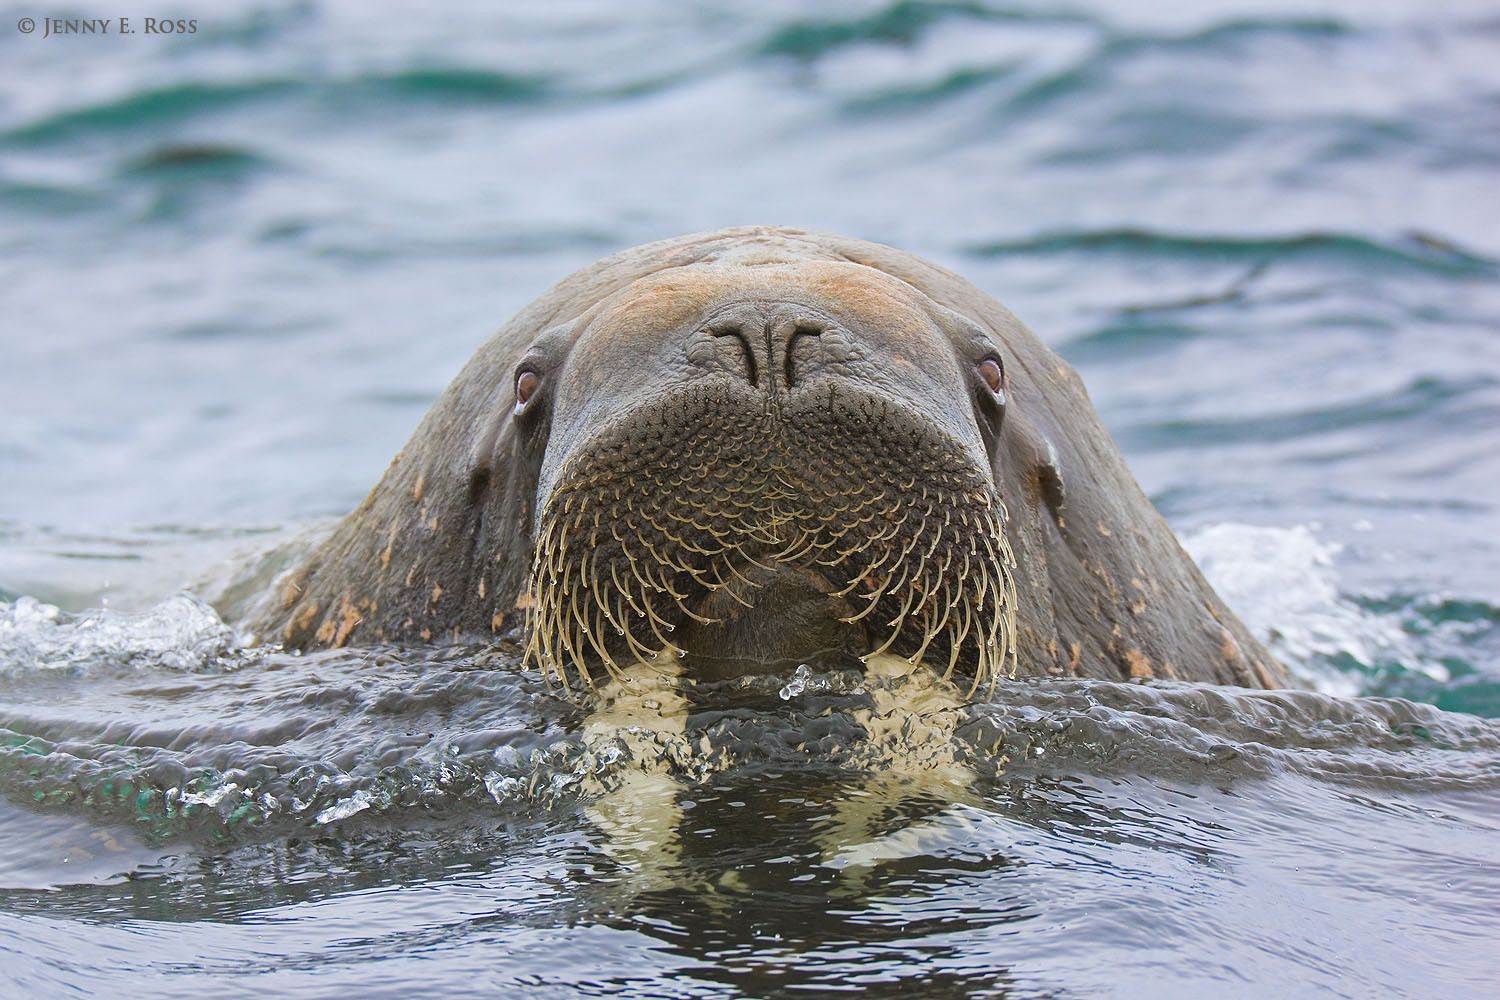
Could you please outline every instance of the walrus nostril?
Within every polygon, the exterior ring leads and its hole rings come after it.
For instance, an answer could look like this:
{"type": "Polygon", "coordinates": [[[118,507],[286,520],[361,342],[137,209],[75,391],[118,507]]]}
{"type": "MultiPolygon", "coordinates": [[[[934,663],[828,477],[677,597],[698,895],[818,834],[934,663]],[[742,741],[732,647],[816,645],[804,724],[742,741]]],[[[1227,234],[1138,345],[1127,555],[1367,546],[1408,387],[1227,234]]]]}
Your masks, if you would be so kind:
{"type": "Polygon", "coordinates": [[[824,329],[804,321],[799,321],[794,326],[786,344],[783,359],[783,369],[784,383],[788,388],[795,384],[796,357],[799,346],[806,348],[808,338],[820,338],[824,329]]]}
{"type": "Polygon", "coordinates": [[[743,357],[746,378],[752,386],[759,386],[758,369],[754,352],[742,326],[735,321],[725,321],[707,326],[704,332],[715,338],[733,338],[738,341],[743,357]]]}

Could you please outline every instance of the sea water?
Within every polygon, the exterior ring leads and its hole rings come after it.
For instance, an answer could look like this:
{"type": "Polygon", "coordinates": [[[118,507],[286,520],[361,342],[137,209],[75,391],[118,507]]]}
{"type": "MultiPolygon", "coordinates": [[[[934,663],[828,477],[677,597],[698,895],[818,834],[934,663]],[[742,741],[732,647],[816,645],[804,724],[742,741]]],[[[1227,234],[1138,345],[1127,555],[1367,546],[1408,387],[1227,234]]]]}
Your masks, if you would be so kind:
{"type": "Polygon", "coordinates": [[[1065,6],[986,3],[447,5],[429,12],[356,3],[221,3],[211,13],[71,4],[66,17],[196,16],[192,34],[23,35],[12,7],[0,27],[0,672],[0,994],[23,996],[363,995],[941,996],[1486,995],[1500,973],[1500,516],[1500,208],[1499,23],[1489,5],[1217,0],[1187,8],[1090,0],[1065,6]],[[367,649],[301,655],[252,647],[205,602],[263,551],[352,509],[459,366],[502,320],[573,268],[647,239],[749,222],[812,226],[891,243],[953,267],[999,298],[1077,368],[1141,483],[1229,604],[1296,674],[1298,690],[1262,693],[1162,683],[1014,682],[965,704],[913,678],[822,669],[695,689],[686,701],[644,685],[601,708],[567,700],[518,666],[517,648],[367,649]]]}

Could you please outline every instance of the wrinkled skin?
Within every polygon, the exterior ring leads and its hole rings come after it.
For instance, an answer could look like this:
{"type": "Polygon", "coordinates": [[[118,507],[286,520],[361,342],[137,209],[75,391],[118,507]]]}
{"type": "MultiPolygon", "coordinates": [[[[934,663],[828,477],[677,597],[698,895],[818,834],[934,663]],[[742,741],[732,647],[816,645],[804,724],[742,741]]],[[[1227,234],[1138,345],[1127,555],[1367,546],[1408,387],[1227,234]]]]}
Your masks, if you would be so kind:
{"type": "Polygon", "coordinates": [[[250,617],[261,637],[299,647],[470,639],[523,629],[530,658],[571,685],[666,655],[703,674],[735,673],[890,652],[978,682],[1006,674],[1176,678],[1272,688],[1285,674],[1218,599],[1134,481],[1093,410],[1076,374],[1005,309],[956,275],[889,247],[796,230],[745,228],[664,241],[623,252],[569,277],[520,314],[479,351],[438,401],[367,500],[250,617]]]}

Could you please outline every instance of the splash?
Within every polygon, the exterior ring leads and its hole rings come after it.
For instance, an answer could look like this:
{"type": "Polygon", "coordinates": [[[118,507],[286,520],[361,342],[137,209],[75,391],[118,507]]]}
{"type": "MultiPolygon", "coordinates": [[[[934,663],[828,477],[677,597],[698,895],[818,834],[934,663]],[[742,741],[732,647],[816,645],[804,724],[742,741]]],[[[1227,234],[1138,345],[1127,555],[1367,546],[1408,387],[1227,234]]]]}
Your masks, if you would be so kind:
{"type": "Polygon", "coordinates": [[[251,654],[241,647],[240,637],[205,602],[185,594],[172,597],[141,614],[97,609],[78,614],[64,613],[58,608],[24,595],[12,603],[0,602],[0,676],[67,673],[76,675],[154,670],[178,672],[225,671],[242,665],[251,654]]]}
{"type": "Polygon", "coordinates": [[[1339,589],[1335,560],[1342,547],[1319,539],[1308,525],[1281,528],[1225,523],[1205,527],[1183,538],[1183,544],[1214,587],[1253,632],[1305,682],[1325,693],[1348,697],[1362,693],[1362,679],[1348,671],[1348,666],[1371,674],[1395,663],[1446,680],[1446,668],[1420,654],[1397,620],[1362,609],[1339,589]]]}

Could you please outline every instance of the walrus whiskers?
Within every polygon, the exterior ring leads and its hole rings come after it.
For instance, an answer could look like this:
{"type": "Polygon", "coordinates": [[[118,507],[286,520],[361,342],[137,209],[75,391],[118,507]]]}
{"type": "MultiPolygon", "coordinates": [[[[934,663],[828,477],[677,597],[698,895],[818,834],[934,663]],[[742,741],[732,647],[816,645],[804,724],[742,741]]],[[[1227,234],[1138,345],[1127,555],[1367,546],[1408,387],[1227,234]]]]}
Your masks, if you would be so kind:
{"type": "Polygon", "coordinates": [[[886,607],[883,632],[864,654],[867,659],[905,643],[904,658],[917,665],[942,641],[941,676],[949,677],[968,656],[976,684],[994,680],[1014,655],[1014,562],[1004,527],[1003,504],[987,490],[945,488],[908,477],[888,491],[881,483],[866,491],[840,490],[835,504],[814,493],[799,497],[783,471],[775,472],[774,497],[757,496],[749,459],[717,467],[702,462],[703,481],[682,485],[680,497],[648,510],[619,478],[590,469],[557,490],[541,515],[527,613],[526,658],[568,685],[568,672],[592,688],[591,657],[611,677],[629,676],[620,655],[639,660],[683,653],[673,617],[712,626],[720,620],[694,610],[693,593],[716,593],[748,611],[766,582],[747,573],[774,574],[781,565],[803,563],[842,575],[829,597],[842,600],[863,586],[858,608],[838,620],[853,626],[886,607]],[[727,468],[748,497],[718,481],[727,468]],[[911,487],[903,502],[889,499],[907,484],[911,487]]]}

